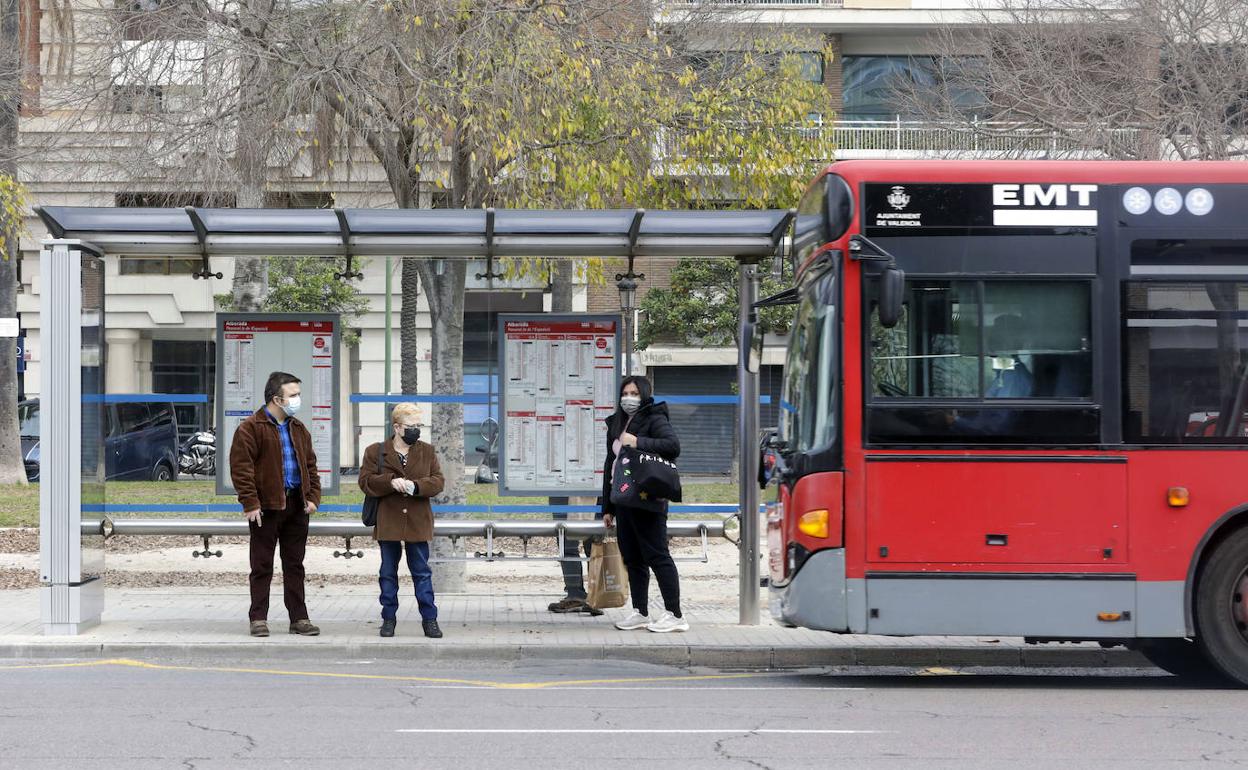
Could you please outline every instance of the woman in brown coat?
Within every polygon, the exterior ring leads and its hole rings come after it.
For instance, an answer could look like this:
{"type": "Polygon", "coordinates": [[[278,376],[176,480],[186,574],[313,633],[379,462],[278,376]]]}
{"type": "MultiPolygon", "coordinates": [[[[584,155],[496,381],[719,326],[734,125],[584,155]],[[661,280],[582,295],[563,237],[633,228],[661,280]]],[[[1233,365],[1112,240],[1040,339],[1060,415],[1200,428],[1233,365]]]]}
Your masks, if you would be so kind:
{"type": "Polygon", "coordinates": [[[430,542],[433,536],[433,516],[429,499],[443,492],[444,480],[433,447],[420,441],[419,410],[415,403],[396,404],[392,412],[393,439],[384,445],[380,442],[367,447],[361,465],[359,484],[366,495],[380,498],[374,536],[382,553],[379,580],[383,622],[380,633],[381,637],[393,637],[395,629],[398,605],[398,565],[404,551],[413,581],[425,637],[441,638],[429,564],[430,542]]]}

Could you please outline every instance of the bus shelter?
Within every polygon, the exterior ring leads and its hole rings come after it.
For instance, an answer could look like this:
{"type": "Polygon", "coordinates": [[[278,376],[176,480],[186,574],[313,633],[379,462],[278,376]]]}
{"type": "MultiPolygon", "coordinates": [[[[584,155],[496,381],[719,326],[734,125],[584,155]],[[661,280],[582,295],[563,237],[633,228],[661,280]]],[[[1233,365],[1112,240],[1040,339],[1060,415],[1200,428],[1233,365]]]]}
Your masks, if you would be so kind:
{"type": "MultiPolygon", "coordinates": [[[[35,209],[51,235],[43,244],[39,261],[40,301],[41,398],[46,405],[40,423],[42,473],[40,495],[42,614],[45,633],[72,634],[99,621],[104,601],[102,540],[112,523],[89,514],[103,503],[102,474],[105,448],[97,405],[110,399],[104,376],[107,345],[104,281],[106,260],[151,257],[197,260],[203,277],[214,275],[211,260],[295,256],[345,260],[345,275],[352,274],[351,259],[372,257],[487,261],[486,275],[493,276],[495,259],[518,258],[567,259],[606,258],[629,259],[629,272],[619,277],[621,298],[635,290],[634,257],[732,258],[738,261],[740,340],[751,339],[760,263],[778,255],[793,217],[792,211],[493,210],[121,208],[45,207],[35,209]]],[[[739,589],[740,623],[755,624],[759,619],[760,533],[758,487],[759,382],[746,345],[737,360],[738,415],[739,589]]],[[[600,523],[559,526],[589,533],[600,523]]],[[[529,526],[528,531],[546,535],[546,528],[529,526]]],[[[176,531],[178,522],[168,522],[164,530],[176,531]]],[[[323,530],[319,534],[352,534],[323,530]]]]}

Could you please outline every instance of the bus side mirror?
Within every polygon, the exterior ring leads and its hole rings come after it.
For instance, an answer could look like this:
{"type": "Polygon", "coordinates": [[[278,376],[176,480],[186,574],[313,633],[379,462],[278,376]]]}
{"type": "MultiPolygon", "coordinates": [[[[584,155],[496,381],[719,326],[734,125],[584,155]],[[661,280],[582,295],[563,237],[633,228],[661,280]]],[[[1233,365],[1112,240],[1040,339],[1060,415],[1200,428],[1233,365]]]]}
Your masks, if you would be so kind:
{"type": "Polygon", "coordinates": [[[903,270],[894,266],[888,266],[881,272],[878,311],[879,323],[885,328],[894,328],[900,320],[904,295],[904,287],[905,275],[903,270]]]}

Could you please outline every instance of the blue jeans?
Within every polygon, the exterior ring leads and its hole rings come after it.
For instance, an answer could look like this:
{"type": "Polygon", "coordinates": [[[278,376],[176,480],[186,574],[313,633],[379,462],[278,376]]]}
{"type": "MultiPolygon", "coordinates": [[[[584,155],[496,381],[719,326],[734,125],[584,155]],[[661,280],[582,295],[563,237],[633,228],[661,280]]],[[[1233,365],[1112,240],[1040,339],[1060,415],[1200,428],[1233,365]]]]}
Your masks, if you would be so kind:
{"type": "Polygon", "coordinates": [[[382,562],[379,573],[380,599],[383,620],[396,619],[398,607],[398,565],[405,549],[409,571],[413,579],[418,607],[422,620],[433,620],[437,618],[437,611],[432,583],[432,573],[429,563],[429,542],[378,541],[382,562]]]}

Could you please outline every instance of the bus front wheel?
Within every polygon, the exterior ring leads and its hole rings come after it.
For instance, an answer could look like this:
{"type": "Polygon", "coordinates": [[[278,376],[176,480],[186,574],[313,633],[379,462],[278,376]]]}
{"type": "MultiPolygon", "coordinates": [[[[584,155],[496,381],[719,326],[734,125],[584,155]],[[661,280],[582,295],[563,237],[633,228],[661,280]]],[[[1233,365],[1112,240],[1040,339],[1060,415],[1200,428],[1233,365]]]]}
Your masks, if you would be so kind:
{"type": "Polygon", "coordinates": [[[1248,687],[1248,528],[1242,528],[1232,533],[1216,547],[1204,566],[1198,586],[1194,604],[1199,646],[1213,666],[1240,686],[1248,687]]]}

